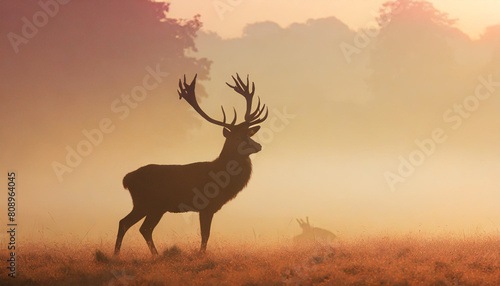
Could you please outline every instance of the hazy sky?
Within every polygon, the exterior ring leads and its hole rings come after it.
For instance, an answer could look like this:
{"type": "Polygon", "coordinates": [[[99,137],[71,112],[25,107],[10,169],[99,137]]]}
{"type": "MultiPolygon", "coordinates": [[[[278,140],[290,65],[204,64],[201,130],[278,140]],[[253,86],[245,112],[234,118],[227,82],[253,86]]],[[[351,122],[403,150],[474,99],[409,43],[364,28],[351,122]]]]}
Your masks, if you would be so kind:
{"type": "MultiPolygon", "coordinates": [[[[296,22],[304,22],[308,19],[335,16],[353,29],[357,29],[367,26],[374,17],[385,0],[272,0],[268,1],[260,0],[195,0],[189,1],[171,0],[171,16],[176,17],[189,18],[196,14],[201,14],[204,25],[204,29],[216,32],[223,37],[235,37],[240,35],[245,25],[256,22],[271,20],[283,26],[296,22]]],[[[500,19],[498,12],[500,8],[500,2],[495,0],[481,0],[477,1],[467,0],[429,0],[437,8],[449,14],[451,18],[459,18],[456,26],[473,38],[477,37],[484,32],[484,28],[491,25],[500,24],[500,19]]]]}

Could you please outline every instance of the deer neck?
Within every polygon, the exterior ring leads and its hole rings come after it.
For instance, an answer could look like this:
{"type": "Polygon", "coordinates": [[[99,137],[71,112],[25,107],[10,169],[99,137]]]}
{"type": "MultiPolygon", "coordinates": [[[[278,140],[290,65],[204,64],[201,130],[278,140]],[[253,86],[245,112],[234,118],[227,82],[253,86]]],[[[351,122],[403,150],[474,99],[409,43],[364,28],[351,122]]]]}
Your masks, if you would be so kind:
{"type": "Polygon", "coordinates": [[[244,163],[251,164],[251,162],[248,154],[243,154],[238,150],[234,148],[229,147],[228,144],[225,144],[219,156],[216,160],[220,162],[224,162],[235,161],[239,163],[244,163]]]}
{"type": "Polygon", "coordinates": [[[214,161],[222,166],[236,166],[243,169],[243,174],[247,174],[251,173],[252,167],[251,161],[248,154],[243,154],[238,150],[230,146],[226,143],[223,148],[219,156],[219,157],[214,161]]]}

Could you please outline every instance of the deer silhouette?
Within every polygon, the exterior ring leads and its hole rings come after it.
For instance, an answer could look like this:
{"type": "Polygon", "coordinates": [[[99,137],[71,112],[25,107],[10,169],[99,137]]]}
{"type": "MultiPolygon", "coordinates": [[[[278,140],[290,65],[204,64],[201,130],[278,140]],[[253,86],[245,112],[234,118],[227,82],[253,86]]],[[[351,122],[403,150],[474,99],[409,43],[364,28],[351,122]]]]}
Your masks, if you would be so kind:
{"type": "Polygon", "coordinates": [[[328,230],[316,227],[313,227],[310,225],[308,217],[306,217],[306,222],[301,219],[297,219],[298,224],[302,229],[302,233],[294,237],[294,243],[315,242],[324,242],[329,243],[333,241],[337,236],[328,230]]]}
{"type": "Polygon", "coordinates": [[[216,120],[208,116],[199,106],[195,94],[196,74],[190,85],[186,83],[186,75],[183,82],[179,78],[179,99],[184,98],[198,114],[211,123],[223,127],[223,135],[226,139],[220,155],[214,160],[210,162],[200,162],[184,165],[147,165],[127,174],[123,179],[123,187],[129,190],[133,201],[133,210],[120,221],[115,248],[115,255],[119,254],[123,238],[127,230],[144,217],[146,217],[140,228],[140,232],[145,239],[153,256],[158,254],[152,238],[153,231],[165,212],[180,213],[190,211],[199,212],[201,239],[200,252],[205,252],[210,233],[211,224],[214,215],[225,204],[234,198],[247,184],[251,176],[252,166],[249,155],[260,151],[262,146],[250,138],[261,128],[257,125],[265,121],[268,115],[268,110],[264,104],[261,109],[260,98],[256,109],[252,113],[252,102],[255,90],[255,83],[250,89],[248,75],[245,83],[237,73],[235,79],[233,75],[234,85],[226,84],[235,91],[243,96],[246,101],[246,111],[243,122],[236,124],[237,114],[234,108],[234,118],[231,123],[226,123],[226,115],[222,105],[223,121],[216,120]],[[265,109],[265,115],[261,118],[265,109]]]}

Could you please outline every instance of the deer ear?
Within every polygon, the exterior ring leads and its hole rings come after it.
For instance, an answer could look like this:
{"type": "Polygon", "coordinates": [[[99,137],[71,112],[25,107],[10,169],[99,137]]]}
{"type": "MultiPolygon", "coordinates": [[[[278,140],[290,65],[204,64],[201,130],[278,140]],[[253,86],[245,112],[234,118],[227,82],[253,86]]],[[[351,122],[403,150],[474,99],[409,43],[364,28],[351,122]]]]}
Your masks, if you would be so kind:
{"type": "Polygon", "coordinates": [[[230,130],[226,128],[223,128],[223,136],[227,138],[230,134],[230,130]]]}
{"type": "Polygon", "coordinates": [[[250,128],[248,132],[248,136],[251,137],[257,133],[260,128],[260,126],[257,126],[250,128]]]}

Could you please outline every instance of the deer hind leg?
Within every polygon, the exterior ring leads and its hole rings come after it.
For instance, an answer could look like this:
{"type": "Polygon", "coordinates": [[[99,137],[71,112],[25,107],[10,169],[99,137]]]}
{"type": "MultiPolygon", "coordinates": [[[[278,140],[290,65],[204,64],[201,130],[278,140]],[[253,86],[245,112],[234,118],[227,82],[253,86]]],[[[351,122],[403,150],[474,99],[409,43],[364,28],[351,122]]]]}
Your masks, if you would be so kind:
{"type": "Polygon", "coordinates": [[[133,210],[119,222],[119,226],[118,231],[115,247],[114,255],[118,255],[119,254],[123,238],[128,229],[140,220],[146,215],[143,211],[137,208],[133,208],[133,210]]]}
{"type": "Polygon", "coordinates": [[[145,239],[152,254],[153,255],[157,255],[158,253],[153,241],[152,236],[153,231],[156,226],[159,222],[163,215],[163,213],[157,213],[153,214],[149,214],[147,215],[145,220],[141,226],[140,229],[141,234],[142,234],[145,239]]]}
{"type": "Polygon", "coordinates": [[[200,212],[200,226],[201,236],[202,238],[200,252],[203,252],[202,253],[206,251],[207,243],[209,238],[212,219],[214,214],[209,212],[200,212]]]}

